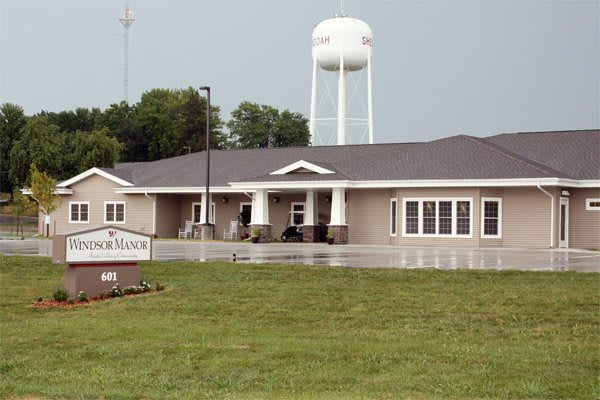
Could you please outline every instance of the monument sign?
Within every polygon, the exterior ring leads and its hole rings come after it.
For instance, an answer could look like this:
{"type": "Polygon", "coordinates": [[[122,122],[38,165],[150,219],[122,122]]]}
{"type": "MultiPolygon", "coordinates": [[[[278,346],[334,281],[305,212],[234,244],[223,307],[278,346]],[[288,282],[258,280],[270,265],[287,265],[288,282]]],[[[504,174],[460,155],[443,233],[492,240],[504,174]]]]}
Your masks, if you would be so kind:
{"type": "Polygon", "coordinates": [[[137,262],[151,260],[152,248],[152,236],[112,226],[106,226],[82,231],[55,235],[53,242],[53,263],[66,265],[64,275],[65,287],[70,297],[76,298],[80,291],[85,291],[90,297],[94,297],[104,290],[109,290],[118,283],[121,288],[134,285],[139,287],[141,275],[137,262]]]}

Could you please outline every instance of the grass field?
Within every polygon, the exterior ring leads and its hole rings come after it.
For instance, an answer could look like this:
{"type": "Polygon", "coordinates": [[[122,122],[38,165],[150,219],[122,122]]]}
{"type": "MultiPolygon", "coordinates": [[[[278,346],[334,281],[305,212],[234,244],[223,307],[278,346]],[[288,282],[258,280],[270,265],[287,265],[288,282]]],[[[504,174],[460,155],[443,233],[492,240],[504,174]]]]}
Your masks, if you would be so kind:
{"type": "Polygon", "coordinates": [[[62,283],[62,271],[45,257],[0,257],[0,398],[22,399],[191,399],[206,398],[249,399],[278,398],[317,399],[365,398],[386,399],[490,398],[511,399],[591,399],[600,397],[600,274],[407,270],[365,270],[321,267],[216,263],[146,263],[142,269],[144,277],[167,285],[165,292],[118,299],[69,309],[40,309],[29,306],[40,296],[49,298],[54,287],[62,283]]]}

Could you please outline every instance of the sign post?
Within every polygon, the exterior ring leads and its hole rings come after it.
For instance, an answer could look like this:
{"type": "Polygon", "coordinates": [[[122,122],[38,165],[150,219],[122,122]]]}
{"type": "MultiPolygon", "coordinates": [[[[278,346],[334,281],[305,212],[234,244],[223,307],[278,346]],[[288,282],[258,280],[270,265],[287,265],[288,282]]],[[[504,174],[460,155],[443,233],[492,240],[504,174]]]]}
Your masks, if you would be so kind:
{"type": "Polygon", "coordinates": [[[141,273],[137,262],[151,260],[152,250],[152,236],[112,226],[106,226],[77,232],[55,235],[53,241],[53,263],[65,265],[64,278],[65,289],[71,298],[76,298],[80,291],[84,291],[89,297],[97,297],[102,291],[109,290],[118,283],[121,288],[140,285],[141,273]]]}

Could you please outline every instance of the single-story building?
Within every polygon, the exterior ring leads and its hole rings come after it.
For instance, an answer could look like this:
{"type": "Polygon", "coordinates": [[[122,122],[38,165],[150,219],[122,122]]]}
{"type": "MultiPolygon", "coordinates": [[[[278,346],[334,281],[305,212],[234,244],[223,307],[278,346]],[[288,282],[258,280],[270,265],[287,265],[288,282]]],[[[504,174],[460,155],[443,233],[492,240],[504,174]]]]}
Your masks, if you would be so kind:
{"type": "MultiPolygon", "coordinates": [[[[304,241],[322,241],[323,225],[334,231],[336,243],[431,246],[550,248],[555,247],[600,248],[600,130],[503,134],[482,138],[460,135],[429,142],[231,150],[211,150],[210,155],[210,197],[205,196],[206,151],[157,161],[119,164],[114,169],[94,168],[57,184],[63,201],[51,217],[50,235],[111,224],[163,238],[176,238],[187,222],[192,220],[199,232],[205,221],[207,203],[213,238],[220,240],[243,210],[252,217],[249,225],[260,229],[262,240],[277,239],[288,225],[303,226],[304,241]]],[[[234,224],[237,239],[251,228],[234,224]]],[[[40,218],[40,234],[44,221],[40,218]]]]}

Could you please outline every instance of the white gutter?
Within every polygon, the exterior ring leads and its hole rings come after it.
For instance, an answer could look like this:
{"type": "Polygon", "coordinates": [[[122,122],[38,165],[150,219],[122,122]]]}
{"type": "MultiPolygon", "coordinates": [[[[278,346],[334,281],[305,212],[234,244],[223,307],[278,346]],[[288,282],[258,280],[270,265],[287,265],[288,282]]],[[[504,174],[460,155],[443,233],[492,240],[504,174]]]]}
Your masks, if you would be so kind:
{"type": "Polygon", "coordinates": [[[148,197],[147,189],[144,194],[147,198],[153,201],[152,220],[152,235],[154,236],[156,233],[156,199],[152,199],[149,195],[148,197]]]}
{"type": "Polygon", "coordinates": [[[537,187],[537,188],[548,196],[550,197],[551,201],[550,230],[550,248],[554,248],[554,221],[555,217],[554,216],[554,195],[550,194],[549,192],[542,188],[540,184],[538,182],[537,187]]]}

